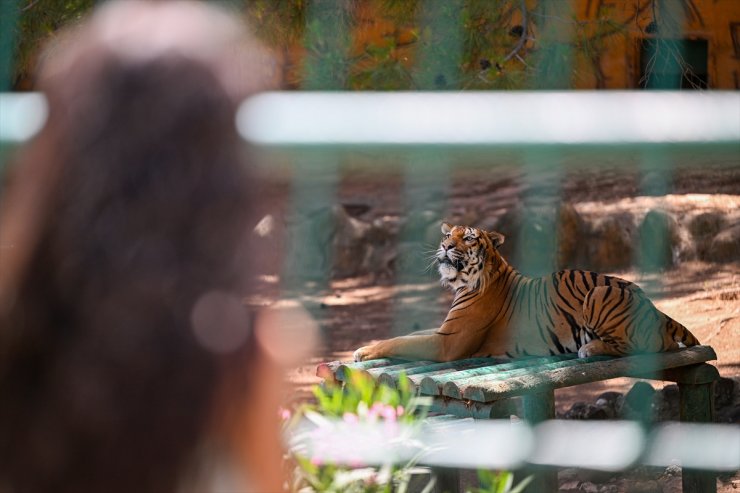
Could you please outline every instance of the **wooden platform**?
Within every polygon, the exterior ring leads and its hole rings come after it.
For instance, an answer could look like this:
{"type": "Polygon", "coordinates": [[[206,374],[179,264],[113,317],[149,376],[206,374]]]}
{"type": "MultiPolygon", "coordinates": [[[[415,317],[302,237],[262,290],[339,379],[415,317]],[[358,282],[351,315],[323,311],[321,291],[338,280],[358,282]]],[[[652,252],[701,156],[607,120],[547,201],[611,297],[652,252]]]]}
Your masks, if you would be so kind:
{"type": "MultiPolygon", "coordinates": [[[[422,394],[434,397],[431,411],[466,418],[487,419],[507,417],[516,411],[511,398],[522,396],[522,418],[534,423],[554,418],[554,389],[622,377],[643,378],[676,382],[679,387],[681,420],[689,422],[711,422],[713,418],[712,384],[720,377],[716,368],[704,362],[717,359],[714,350],[708,346],[696,346],[671,352],[618,357],[602,356],[579,358],[573,354],[521,359],[475,358],[443,363],[381,359],[359,362],[330,362],[318,366],[317,375],[327,380],[346,382],[351,372],[363,372],[379,382],[394,387],[402,377],[422,394]]],[[[712,473],[686,470],[683,475],[683,489],[685,493],[696,492],[706,493],[716,491],[716,477],[712,473]]],[[[557,491],[557,471],[540,473],[527,491],[557,491]]]]}

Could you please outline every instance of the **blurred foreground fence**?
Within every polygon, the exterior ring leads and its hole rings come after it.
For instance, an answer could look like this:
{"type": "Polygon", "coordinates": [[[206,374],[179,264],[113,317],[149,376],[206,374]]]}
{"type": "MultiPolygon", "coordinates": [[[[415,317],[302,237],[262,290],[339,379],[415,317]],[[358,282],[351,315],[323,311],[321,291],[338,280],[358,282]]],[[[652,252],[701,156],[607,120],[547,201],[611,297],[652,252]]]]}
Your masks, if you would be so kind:
{"type": "Polygon", "coordinates": [[[661,467],[677,466],[689,469],[732,471],[740,470],[740,427],[731,425],[684,423],[671,423],[657,426],[649,431],[632,421],[572,421],[558,420],[546,421],[533,426],[523,421],[462,419],[448,421],[445,416],[431,418],[418,426],[386,421],[367,423],[306,419],[288,439],[291,446],[318,463],[331,463],[357,467],[410,462],[415,456],[418,463],[435,466],[488,469],[516,469],[526,465],[570,467],[603,471],[619,471],[638,464],[661,467]]]}
{"type": "MultiPolygon", "coordinates": [[[[701,167],[703,163],[724,162],[737,167],[740,154],[740,92],[598,92],[432,93],[297,93],[263,93],[243,103],[235,122],[242,136],[260,152],[262,166],[288,165],[292,186],[291,207],[295,213],[327,208],[333,205],[342,161],[350,155],[377,156],[374,164],[393,172],[400,166],[406,178],[406,203],[409,216],[424,206],[419,190],[445,191],[450,170],[481,165],[491,168],[512,163],[526,168],[529,180],[565,166],[596,168],[606,159],[639,159],[648,168],[666,177],[677,163],[701,167]]],[[[575,466],[616,471],[637,463],[665,466],[677,459],[688,468],[731,470],[740,468],[740,432],[739,427],[679,424],[662,426],[648,432],[635,423],[568,423],[546,422],[532,428],[525,424],[465,422],[437,424],[414,437],[417,449],[404,449],[397,437],[412,437],[404,431],[389,442],[377,443],[378,429],[350,429],[340,424],[332,424],[330,455],[322,459],[344,461],[353,454],[331,455],[331,450],[352,449],[362,463],[374,463],[373,455],[382,449],[385,460],[393,454],[418,453],[418,446],[428,451],[425,461],[432,465],[504,468],[523,463],[558,466],[575,466]],[[378,446],[359,447],[362,442],[378,446]]],[[[46,109],[43,97],[37,94],[0,94],[0,152],[4,155],[14,146],[29,139],[43,124],[46,109]]],[[[305,242],[289,246],[285,263],[299,268],[282,282],[291,292],[306,290],[305,280],[320,281],[309,289],[321,289],[330,283],[330,265],[315,261],[316,256],[332,258],[326,247],[305,242]]],[[[396,273],[398,283],[420,278],[421,274],[410,269],[396,273]]],[[[296,446],[315,448],[315,431],[301,436],[296,446]]],[[[404,323],[401,309],[395,315],[397,329],[404,323]]]]}

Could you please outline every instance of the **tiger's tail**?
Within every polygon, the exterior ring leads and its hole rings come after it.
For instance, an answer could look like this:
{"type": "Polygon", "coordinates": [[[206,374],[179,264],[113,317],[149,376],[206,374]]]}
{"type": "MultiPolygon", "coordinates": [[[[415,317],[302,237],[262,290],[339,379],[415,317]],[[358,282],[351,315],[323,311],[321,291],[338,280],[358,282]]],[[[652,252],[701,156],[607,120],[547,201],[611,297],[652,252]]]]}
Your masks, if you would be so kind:
{"type": "Polygon", "coordinates": [[[672,340],[677,343],[681,344],[686,347],[695,346],[701,344],[699,340],[683,325],[667,316],[668,320],[666,326],[672,340]]]}

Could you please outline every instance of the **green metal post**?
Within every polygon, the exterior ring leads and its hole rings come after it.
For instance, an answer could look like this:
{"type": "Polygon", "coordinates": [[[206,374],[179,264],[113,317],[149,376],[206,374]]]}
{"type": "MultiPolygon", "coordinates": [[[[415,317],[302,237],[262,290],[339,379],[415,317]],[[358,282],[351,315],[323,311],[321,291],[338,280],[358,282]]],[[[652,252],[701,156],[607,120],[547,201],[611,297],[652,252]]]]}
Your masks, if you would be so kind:
{"type": "MultiPolygon", "coordinates": [[[[441,235],[434,234],[434,229],[438,227],[446,206],[450,177],[449,162],[434,152],[422,152],[409,159],[405,172],[405,197],[406,223],[400,233],[396,283],[400,285],[423,284],[435,278],[430,257],[441,235]]],[[[462,18],[463,2],[459,0],[431,0],[420,4],[422,10],[419,14],[421,35],[418,60],[412,72],[415,88],[419,90],[435,91],[458,89],[460,62],[462,55],[462,18]]],[[[427,308],[435,306],[436,291],[420,294],[417,305],[423,309],[416,309],[412,306],[397,304],[394,309],[393,333],[398,336],[415,330],[433,328],[439,324],[435,311],[427,308]]]]}
{"type": "MultiPolygon", "coordinates": [[[[533,425],[546,420],[554,419],[555,415],[554,396],[554,391],[550,390],[545,392],[528,394],[522,396],[523,413],[523,418],[533,425]]],[[[554,493],[558,491],[558,486],[557,469],[551,468],[532,468],[519,471],[516,475],[515,484],[531,474],[535,477],[525,490],[526,493],[554,493]]]]}

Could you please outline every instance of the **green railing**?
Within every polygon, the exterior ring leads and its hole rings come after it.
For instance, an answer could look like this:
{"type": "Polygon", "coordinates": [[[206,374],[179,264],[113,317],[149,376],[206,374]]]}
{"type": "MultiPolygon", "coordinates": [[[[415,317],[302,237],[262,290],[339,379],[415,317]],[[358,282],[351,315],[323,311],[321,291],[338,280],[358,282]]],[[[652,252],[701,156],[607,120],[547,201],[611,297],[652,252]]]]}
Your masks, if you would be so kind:
{"type": "MultiPolygon", "coordinates": [[[[326,49],[306,60],[304,92],[262,94],[242,104],[237,124],[243,137],[260,152],[262,167],[286,162],[292,173],[289,216],[294,217],[292,237],[310,239],[289,246],[282,279],[287,294],[324,290],[330,283],[332,252],[325,246],[309,240],[323,235],[301,218],[334,205],[341,167],[358,154],[378,168],[401,172],[404,178],[403,209],[408,219],[398,241],[417,244],[421,217],[430,195],[438,198],[434,208],[442,213],[448,202],[450,177],[454,170],[521,166],[529,183],[544,183],[535,190],[547,189],[545,202],[556,208],[561,193],[557,179],[565,170],[597,167],[622,161],[634,163],[660,178],[650,182],[648,193],[666,193],[672,169],[677,164],[700,167],[710,162],[740,167],[740,92],[556,92],[569,87],[573,63],[572,47],[560,25],[546,23],[537,41],[536,92],[456,92],[462,37],[459,0],[423,2],[419,15],[421,25],[441,34],[422,46],[414,69],[420,92],[384,93],[341,93],[348,65],[344,61],[351,37],[326,11],[327,2],[315,1],[309,11],[305,44],[326,39],[326,49]]],[[[44,121],[45,104],[41,95],[0,93],[0,155],[3,171],[9,150],[31,137],[44,121]]],[[[18,18],[12,5],[0,15],[0,89],[8,88],[13,30],[8,28],[18,18]]],[[[423,271],[422,248],[403,253],[395,279],[398,284],[429,282],[423,271]]],[[[517,267],[526,272],[550,271],[553,243],[542,243],[540,255],[524,258],[517,267]]],[[[683,11],[677,2],[664,2],[663,7],[672,11],[664,31],[666,40],[680,37],[683,11]]],[[[569,16],[573,5],[569,1],[541,1],[548,15],[569,16]]],[[[394,311],[394,333],[408,331],[408,314],[399,304],[394,311]]],[[[681,48],[660,39],[649,45],[654,55],[681,48]]],[[[650,85],[656,88],[678,87],[681,83],[664,75],[650,85]]],[[[649,259],[660,237],[641,246],[640,259],[649,259]]],[[[427,320],[422,325],[432,325],[440,321],[427,320]]],[[[678,56],[664,62],[678,63],[678,56]]],[[[557,235],[555,223],[550,234],[557,235]]]]}

